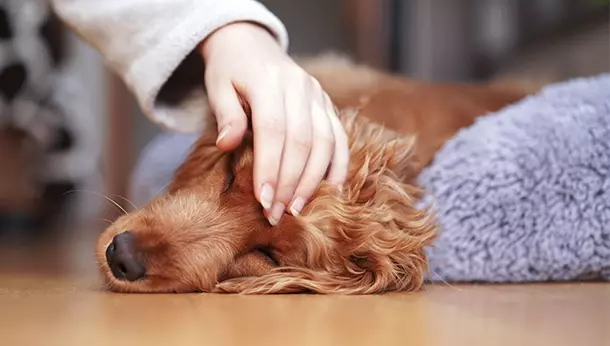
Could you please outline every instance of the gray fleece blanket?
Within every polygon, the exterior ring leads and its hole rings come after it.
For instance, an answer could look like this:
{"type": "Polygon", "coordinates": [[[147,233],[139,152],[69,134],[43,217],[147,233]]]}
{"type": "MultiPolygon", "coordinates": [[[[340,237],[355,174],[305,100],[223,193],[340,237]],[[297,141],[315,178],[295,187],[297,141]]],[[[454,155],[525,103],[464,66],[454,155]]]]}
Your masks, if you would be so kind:
{"type": "Polygon", "coordinates": [[[431,166],[420,175],[420,184],[430,192],[428,202],[434,202],[441,225],[441,233],[435,245],[429,252],[433,279],[452,281],[519,282],[582,280],[610,280],[610,74],[575,80],[546,87],[538,94],[477,121],[474,125],[461,131],[440,150],[431,166]]]}
{"type": "MultiPolygon", "coordinates": [[[[580,280],[587,279],[610,280],[610,75],[602,75],[594,78],[580,79],[549,86],[538,94],[481,119],[472,126],[461,131],[440,150],[432,164],[420,175],[419,183],[429,191],[421,206],[433,203],[442,228],[435,246],[429,249],[431,268],[430,279],[434,281],[519,282],[580,280]]],[[[173,171],[185,158],[196,136],[164,133],[155,138],[144,150],[132,177],[131,198],[140,206],[163,190],[170,181],[173,171]]]]}

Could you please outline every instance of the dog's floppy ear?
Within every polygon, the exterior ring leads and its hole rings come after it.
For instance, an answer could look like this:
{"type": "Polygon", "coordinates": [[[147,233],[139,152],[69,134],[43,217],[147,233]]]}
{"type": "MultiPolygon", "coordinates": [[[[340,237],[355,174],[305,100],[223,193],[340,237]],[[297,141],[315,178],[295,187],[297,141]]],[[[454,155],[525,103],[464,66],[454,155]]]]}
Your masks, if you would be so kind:
{"type": "Polygon", "coordinates": [[[388,169],[392,170],[397,176],[398,180],[403,181],[409,181],[416,175],[419,170],[419,163],[416,156],[414,154],[414,149],[416,144],[416,140],[414,136],[399,136],[394,139],[384,144],[383,149],[386,160],[388,169]]]}
{"type": "MultiPolygon", "coordinates": [[[[194,186],[205,186],[206,181],[209,182],[214,179],[206,179],[207,176],[213,169],[216,165],[221,163],[227,154],[216,147],[216,140],[217,132],[211,130],[204,132],[194,144],[189,155],[184,162],[176,171],[171,184],[168,189],[169,193],[174,193],[180,190],[194,186]]],[[[222,189],[219,185],[218,189],[222,189]]]]}
{"type": "Polygon", "coordinates": [[[183,163],[174,174],[173,180],[167,191],[171,193],[187,188],[195,186],[207,186],[216,192],[221,193],[220,186],[208,186],[210,182],[215,180],[206,178],[216,165],[224,163],[231,159],[233,154],[237,152],[243,153],[243,148],[251,143],[253,138],[251,109],[240,95],[239,101],[247,117],[247,129],[242,139],[241,144],[231,152],[226,152],[219,149],[216,145],[216,141],[218,134],[216,123],[210,125],[199,137],[192,147],[191,152],[183,163]]]}
{"type": "Polygon", "coordinates": [[[237,93],[238,98],[241,106],[247,118],[247,126],[246,135],[248,135],[252,136],[253,131],[252,118],[252,112],[251,108],[249,104],[244,98],[241,94],[237,93]]]}
{"type": "Polygon", "coordinates": [[[373,167],[393,172],[397,175],[397,179],[401,181],[406,181],[412,178],[418,168],[417,158],[414,156],[416,137],[411,135],[406,135],[400,134],[379,124],[372,122],[365,118],[358,115],[358,110],[351,110],[340,113],[340,118],[343,124],[348,137],[352,163],[350,171],[359,169],[362,162],[367,162],[371,163],[373,167]]]}
{"type": "Polygon", "coordinates": [[[253,131],[252,118],[251,116],[247,116],[247,126],[246,135],[253,136],[253,131]]]}

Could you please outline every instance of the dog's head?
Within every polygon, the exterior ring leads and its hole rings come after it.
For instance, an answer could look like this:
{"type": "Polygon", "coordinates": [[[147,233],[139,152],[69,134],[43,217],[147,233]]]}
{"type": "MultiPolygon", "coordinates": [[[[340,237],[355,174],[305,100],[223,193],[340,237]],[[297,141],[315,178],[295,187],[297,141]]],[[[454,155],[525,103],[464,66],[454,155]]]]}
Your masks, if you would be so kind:
{"type": "MultiPolygon", "coordinates": [[[[230,249],[215,248],[217,244],[214,240],[226,240],[246,228],[251,231],[268,227],[260,206],[254,197],[252,169],[253,163],[251,134],[246,135],[240,148],[231,152],[223,152],[215,147],[215,134],[210,132],[202,135],[195,144],[190,155],[176,173],[167,193],[153,200],[145,206],[119,218],[99,237],[97,249],[99,262],[111,288],[121,291],[178,291],[207,290],[228,263],[223,250],[233,253],[230,249]]],[[[244,249],[248,244],[233,244],[235,248],[244,249]]]]}
{"type": "Polygon", "coordinates": [[[258,293],[282,292],[306,289],[321,292],[369,293],[395,289],[416,289],[421,286],[426,266],[424,247],[433,239],[435,227],[433,217],[425,210],[418,210],[413,206],[420,191],[407,183],[413,176],[412,138],[399,135],[356,116],[356,112],[344,112],[341,117],[349,138],[351,162],[347,180],[341,192],[324,182],[299,216],[286,215],[277,226],[271,227],[264,217],[262,208],[255,198],[253,188],[253,161],[251,136],[246,136],[243,145],[231,153],[222,152],[215,147],[215,133],[203,135],[195,145],[191,154],[177,172],[167,194],[154,200],[146,206],[120,218],[100,236],[97,246],[98,260],[111,289],[130,292],[175,292],[219,290],[258,293]],[[240,257],[259,247],[266,248],[270,263],[283,269],[258,278],[256,273],[243,273],[242,277],[226,277],[240,257]]]}

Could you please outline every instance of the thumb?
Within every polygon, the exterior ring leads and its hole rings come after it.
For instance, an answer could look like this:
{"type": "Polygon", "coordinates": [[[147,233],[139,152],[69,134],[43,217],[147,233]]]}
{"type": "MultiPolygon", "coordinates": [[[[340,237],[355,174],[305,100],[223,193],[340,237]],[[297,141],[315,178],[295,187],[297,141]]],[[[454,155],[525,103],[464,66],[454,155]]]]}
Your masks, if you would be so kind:
{"type": "Polygon", "coordinates": [[[227,83],[208,88],[208,96],[211,108],[217,122],[218,130],[218,135],[216,144],[220,150],[231,150],[236,148],[241,142],[247,128],[248,122],[246,114],[244,110],[242,101],[238,94],[231,83],[227,83]]]}

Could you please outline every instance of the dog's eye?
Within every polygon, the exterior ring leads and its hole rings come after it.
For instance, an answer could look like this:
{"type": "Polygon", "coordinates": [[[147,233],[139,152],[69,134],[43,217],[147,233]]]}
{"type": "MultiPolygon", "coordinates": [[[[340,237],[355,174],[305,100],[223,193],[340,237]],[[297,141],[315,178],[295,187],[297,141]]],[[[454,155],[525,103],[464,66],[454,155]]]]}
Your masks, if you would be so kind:
{"type": "Polygon", "coordinates": [[[223,193],[229,192],[235,180],[235,167],[237,162],[237,158],[235,154],[231,153],[227,162],[226,175],[225,184],[224,188],[223,193]]]}
{"type": "Polygon", "coordinates": [[[269,263],[275,266],[279,266],[279,262],[278,261],[275,257],[273,253],[272,249],[263,247],[258,247],[254,250],[262,254],[267,260],[269,263]]]}

